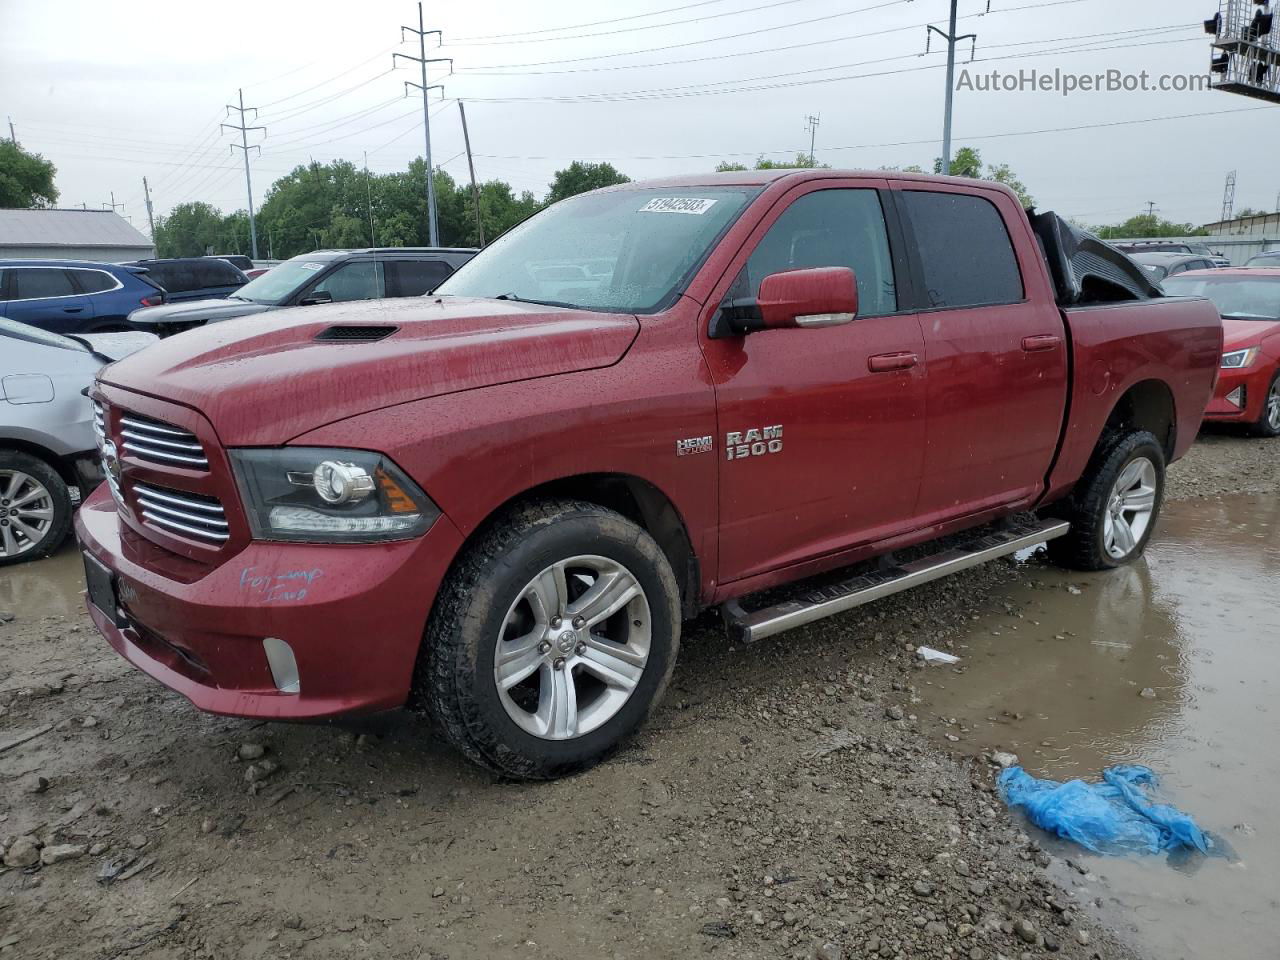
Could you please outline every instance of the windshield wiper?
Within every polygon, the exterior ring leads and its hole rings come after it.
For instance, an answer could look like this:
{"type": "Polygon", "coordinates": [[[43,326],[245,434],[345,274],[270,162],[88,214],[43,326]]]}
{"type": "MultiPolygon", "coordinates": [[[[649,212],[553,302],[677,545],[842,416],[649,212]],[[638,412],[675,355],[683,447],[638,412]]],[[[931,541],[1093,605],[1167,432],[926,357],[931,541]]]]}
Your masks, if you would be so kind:
{"type": "Polygon", "coordinates": [[[539,305],[578,309],[579,305],[560,301],[542,300],[528,298],[520,296],[514,293],[505,293],[491,298],[497,300],[504,300],[539,305]]]}

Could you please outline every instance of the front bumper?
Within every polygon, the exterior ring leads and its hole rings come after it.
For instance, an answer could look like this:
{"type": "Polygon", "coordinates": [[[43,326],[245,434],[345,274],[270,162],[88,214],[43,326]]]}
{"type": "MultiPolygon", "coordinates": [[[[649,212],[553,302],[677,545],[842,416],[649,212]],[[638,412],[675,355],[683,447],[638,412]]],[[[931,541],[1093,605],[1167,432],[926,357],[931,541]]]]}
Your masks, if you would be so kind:
{"type": "Polygon", "coordinates": [[[1205,413],[1205,420],[1217,422],[1255,423],[1261,419],[1266,397],[1274,371],[1274,366],[1264,362],[1255,361],[1250,367],[1242,369],[1221,369],[1218,385],[1205,413]],[[1237,390],[1242,390],[1242,404],[1230,399],[1237,390]]]}
{"type": "Polygon", "coordinates": [[[89,615],[112,647],[131,663],[207,712],[231,716],[299,720],[392,709],[406,702],[422,636],[437,589],[463,538],[443,515],[420,539],[385,544],[351,545],[252,542],[231,559],[188,583],[162,575],[153,544],[133,544],[131,532],[125,534],[105,484],[91,495],[76,515],[75,530],[83,551],[115,575],[119,609],[114,619],[89,602],[89,615]],[[263,642],[271,637],[290,646],[297,666],[297,692],[283,692],[277,685],[263,642]]]}

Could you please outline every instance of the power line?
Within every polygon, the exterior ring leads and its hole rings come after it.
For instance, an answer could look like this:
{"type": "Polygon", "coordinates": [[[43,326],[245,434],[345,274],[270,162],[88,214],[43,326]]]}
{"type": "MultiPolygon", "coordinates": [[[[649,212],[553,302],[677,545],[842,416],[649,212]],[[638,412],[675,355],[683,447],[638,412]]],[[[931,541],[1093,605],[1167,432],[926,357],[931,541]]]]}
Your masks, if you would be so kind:
{"type": "MultiPolygon", "coordinates": [[[[380,59],[384,58],[387,53],[395,49],[395,44],[381,50],[372,56],[339,73],[334,74],[315,84],[291,94],[263,104],[261,109],[265,110],[311,92],[380,59]]],[[[298,69],[306,69],[314,63],[298,69]]]]}
{"type": "MultiPolygon", "coordinates": [[[[794,4],[806,0],[772,0],[770,2],[739,10],[729,11],[681,20],[622,28],[613,30],[554,37],[530,37],[469,43],[451,40],[449,45],[484,46],[507,45],[552,42],[603,37],[654,29],[662,29],[753,13],[761,11],[794,4]]],[[[847,16],[847,12],[831,16],[847,16]]],[[[895,2],[910,2],[910,0],[895,0],[895,2]]]]}
{"type": "Polygon", "coordinates": [[[701,0],[699,2],[638,14],[604,20],[571,24],[562,26],[500,34],[464,37],[457,38],[457,42],[465,42],[477,40],[493,40],[511,37],[518,37],[605,25],[633,20],[707,6],[726,1],[724,0],[701,0]]]}

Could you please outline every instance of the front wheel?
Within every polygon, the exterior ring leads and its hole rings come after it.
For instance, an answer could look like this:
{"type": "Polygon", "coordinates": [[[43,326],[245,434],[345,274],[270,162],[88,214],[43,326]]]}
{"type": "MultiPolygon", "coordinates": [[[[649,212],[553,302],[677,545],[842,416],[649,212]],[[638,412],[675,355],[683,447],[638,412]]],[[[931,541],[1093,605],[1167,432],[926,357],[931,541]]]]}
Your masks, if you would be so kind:
{"type": "Polygon", "coordinates": [[[1280,371],[1276,372],[1271,381],[1260,418],[1254,425],[1253,431],[1256,435],[1269,438],[1280,436],[1280,371]]]}
{"type": "Polygon", "coordinates": [[[1142,554],[1153,531],[1162,504],[1165,481],[1165,460],[1162,447],[1150,432],[1132,431],[1111,438],[1095,457],[1076,489],[1058,512],[1072,524],[1069,534],[1049,542],[1050,558],[1059,564],[1076,569],[1094,571],[1114,568],[1137,559],[1142,554]]]}
{"type": "Polygon", "coordinates": [[[518,507],[482,534],[460,559],[440,590],[415,675],[415,699],[439,720],[449,739],[470,759],[502,775],[525,779],[549,779],[584,769],[607,756],[646,719],[664,690],[676,661],[680,630],[678,588],[665,554],[645,531],[615,512],[586,502],[552,501],[518,507]]]}
{"type": "Polygon", "coordinates": [[[54,468],[41,459],[20,451],[0,450],[0,566],[42,558],[53,552],[63,541],[69,531],[73,509],[68,486],[54,468]]]}

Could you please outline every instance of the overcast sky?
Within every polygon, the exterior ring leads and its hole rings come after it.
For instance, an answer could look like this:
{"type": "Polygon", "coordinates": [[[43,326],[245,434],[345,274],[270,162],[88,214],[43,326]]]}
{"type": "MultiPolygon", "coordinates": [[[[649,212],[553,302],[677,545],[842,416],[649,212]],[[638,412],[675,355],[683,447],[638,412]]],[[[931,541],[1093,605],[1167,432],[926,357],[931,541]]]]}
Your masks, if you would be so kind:
{"type": "MultiPolygon", "coordinates": [[[[576,158],[611,161],[633,179],[711,169],[719,159],[783,158],[808,149],[805,115],[818,115],[816,157],[836,167],[929,166],[941,150],[945,60],[936,36],[926,56],[926,19],[946,27],[947,0],[545,0],[526,2],[428,3],[426,26],[443,30],[445,44],[428,55],[455,59],[431,69],[447,100],[432,103],[432,158],[458,179],[467,176],[456,99],[465,100],[478,175],[543,195],[554,170],[576,158]]],[[[157,213],[185,201],[206,200],[228,211],[245,206],[243,168],[218,127],[240,86],[268,132],[252,162],[256,199],[296,164],[342,157],[389,173],[423,152],[420,100],[400,98],[417,65],[391,72],[393,50],[417,53],[417,41],[400,46],[400,24],[417,22],[417,5],[405,0],[285,0],[200,4],[146,0],[0,0],[0,110],[13,120],[19,142],[56,163],[62,206],[103,206],[113,194],[133,223],[146,230],[141,177],[151,183],[157,213]]],[[[955,142],[980,147],[984,160],[1010,164],[1041,206],[1090,223],[1119,222],[1155,202],[1159,214],[1180,222],[1217,220],[1227,171],[1238,170],[1236,205],[1275,209],[1280,191],[1280,109],[1221,92],[1116,93],[961,92],[955,97],[955,142]],[[1042,131],[1113,123],[1072,132],[1042,131]]],[[[978,33],[972,71],[1148,72],[1154,76],[1205,73],[1211,50],[1200,23],[1217,10],[1215,0],[990,0],[960,0],[960,33],[978,33]]]]}

